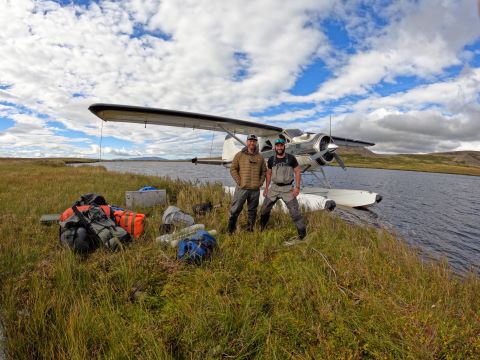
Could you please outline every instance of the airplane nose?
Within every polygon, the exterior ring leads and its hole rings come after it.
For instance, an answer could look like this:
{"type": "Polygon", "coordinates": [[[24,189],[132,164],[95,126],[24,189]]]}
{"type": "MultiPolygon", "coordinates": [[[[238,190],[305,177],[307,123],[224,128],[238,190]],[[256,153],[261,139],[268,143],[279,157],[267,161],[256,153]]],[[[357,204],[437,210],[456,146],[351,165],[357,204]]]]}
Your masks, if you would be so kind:
{"type": "Polygon", "coordinates": [[[329,152],[333,152],[338,149],[338,146],[336,144],[330,143],[329,143],[327,147],[327,149],[329,152]]]}

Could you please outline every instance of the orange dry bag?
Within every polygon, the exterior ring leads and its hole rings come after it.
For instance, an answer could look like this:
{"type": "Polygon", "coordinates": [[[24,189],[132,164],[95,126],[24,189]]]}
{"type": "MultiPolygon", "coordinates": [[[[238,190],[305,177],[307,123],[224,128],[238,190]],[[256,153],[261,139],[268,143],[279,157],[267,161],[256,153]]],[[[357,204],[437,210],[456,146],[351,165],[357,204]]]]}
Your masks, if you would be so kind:
{"type": "MultiPolygon", "coordinates": [[[[67,209],[60,215],[60,216],[59,220],[63,222],[69,218],[73,215],[74,215],[74,211],[71,207],[67,209]]],[[[110,218],[111,214],[110,206],[106,205],[102,205],[98,207],[100,207],[106,215],[106,216],[110,218]]],[[[90,209],[91,205],[83,205],[81,206],[77,206],[77,207],[80,212],[84,212],[90,209]]]]}
{"type": "Polygon", "coordinates": [[[140,237],[143,232],[144,228],[145,214],[137,213],[127,210],[115,210],[113,214],[115,218],[115,222],[120,226],[125,229],[128,233],[136,238],[136,239],[140,237]]]}

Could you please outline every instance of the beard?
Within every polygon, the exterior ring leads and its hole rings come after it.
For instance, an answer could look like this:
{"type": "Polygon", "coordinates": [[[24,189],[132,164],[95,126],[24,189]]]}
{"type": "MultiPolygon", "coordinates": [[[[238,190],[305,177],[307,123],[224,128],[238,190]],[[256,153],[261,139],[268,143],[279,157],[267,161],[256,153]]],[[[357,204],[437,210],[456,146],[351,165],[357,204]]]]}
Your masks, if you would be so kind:
{"type": "Polygon", "coordinates": [[[281,149],[275,149],[276,154],[279,155],[283,155],[285,151],[285,149],[283,148],[281,149]]]}

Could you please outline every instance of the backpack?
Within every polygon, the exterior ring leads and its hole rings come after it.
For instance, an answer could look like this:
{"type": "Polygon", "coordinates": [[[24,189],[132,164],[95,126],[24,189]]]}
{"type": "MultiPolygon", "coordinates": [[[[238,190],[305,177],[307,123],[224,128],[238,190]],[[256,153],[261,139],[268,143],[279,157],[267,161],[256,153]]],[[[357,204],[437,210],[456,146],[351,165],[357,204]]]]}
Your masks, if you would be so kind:
{"type": "MultiPolygon", "coordinates": [[[[59,218],[60,222],[64,221],[71,217],[71,216],[75,214],[72,206],[71,208],[66,209],[60,216],[59,218]]],[[[111,218],[112,214],[111,207],[106,205],[101,205],[100,207],[106,215],[107,217],[111,218]]],[[[78,210],[83,213],[89,209],[90,209],[91,205],[83,205],[79,206],[74,204],[74,206],[77,206],[78,210]]]]}
{"type": "Polygon", "coordinates": [[[85,209],[80,209],[72,205],[73,214],[65,220],[60,222],[60,239],[61,243],[78,253],[86,253],[94,251],[100,246],[112,249],[114,250],[131,241],[131,237],[126,230],[119,226],[111,219],[107,215],[100,206],[94,204],[85,209]]]}
{"type": "Polygon", "coordinates": [[[217,242],[215,238],[206,231],[204,230],[199,230],[190,238],[183,239],[179,242],[178,247],[177,258],[185,261],[188,263],[200,264],[204,260],[209,258],[214,250],[217,246],[217,242]]]}
{"type": "Polygon", "coordinates": [[[108,204],[103,196],[98,194],[92,193],[87,193],[89,194],[85,194],[81,195],[80,199],[74,202],[73,205],[77,206],[88,205],[94,205],[92,204],[101,205],[108,205],[108,204]]]}
{"type": "Polygon", "coordinates": [[[74,214],[73,206],[76,206],[82,213],[88,210],[93,205],[99,205],[108,218],[110,218],[118,225],[124,229],[137,240],[142,234],[144,229],[145,215],[140,213],[135,213],[116,206],[112,206],[108,205],[104,197],[101,195],[93,193],[89,193],[81,195],[79,200],[75,201],[72,206],[64,211],[60,216],[60,221],[63,222],[74,214]]]}

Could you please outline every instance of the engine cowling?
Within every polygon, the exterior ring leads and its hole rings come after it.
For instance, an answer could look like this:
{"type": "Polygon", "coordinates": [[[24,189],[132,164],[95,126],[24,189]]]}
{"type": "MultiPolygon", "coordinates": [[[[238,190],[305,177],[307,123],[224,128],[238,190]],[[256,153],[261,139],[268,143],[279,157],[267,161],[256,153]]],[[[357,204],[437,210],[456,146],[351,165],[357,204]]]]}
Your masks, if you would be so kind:
{"type": "Polygon", "coordinates": [[[304,170],[317,168],[329,164],[335,159],[341,167],[345,169],[344,163],[336,151],[338,147],[330,136],[326,134],[321,133],[311,136],[309,141],[295,142],[288,145],[288,152],[297,156],[297,159],[304,170]]]}
{"type": "Polygon", "coordinates": [[[323,134],[318,134],[318,137],[315,142],[314,147],[316,154],[314,155],[316,159],[315,160],[317,164],[322,166],[331,163],[334,159],[333,152],[329,151],[328,145],[334,143],[331,137],[327,135],[323,134]]]}

